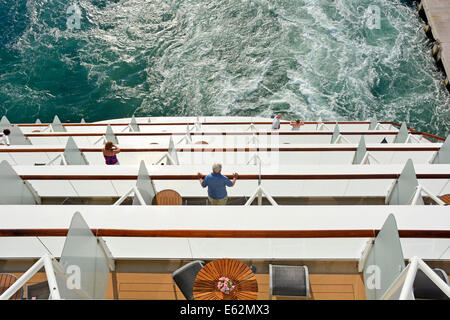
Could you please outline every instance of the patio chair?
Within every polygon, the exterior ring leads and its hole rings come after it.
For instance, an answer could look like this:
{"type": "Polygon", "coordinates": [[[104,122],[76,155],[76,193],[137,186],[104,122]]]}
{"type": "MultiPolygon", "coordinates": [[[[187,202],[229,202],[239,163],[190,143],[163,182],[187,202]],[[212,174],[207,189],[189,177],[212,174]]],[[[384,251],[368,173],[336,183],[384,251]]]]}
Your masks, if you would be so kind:
{"type": "Polygon", "coordinates": [[[204,266],[204,261],[197,260],[189,263],[178,269],[172,273],[172,277],[174,281],[181,291],[187,300],[194,300],[193,294],[193,290],[194,282],[198,273],[204,266]]]}
{"type": "MultiPolygon", "coordinates": [[[[1,295],[10,287],[17,281],[17,277],[11,274],[7,273],[0,273],[0,295],[1,295]]],[[[23,295],[23,288],[22,288],[16,292],[13,296],[11,296],[10,300],[18,300],[22,299],[23,295]]]]}
{"type": "MultiPolygon", "coordinates": [[[[415,299],[422,299],[445,300],[449,300],[446,294],[440,290],[429,277],[423,273],[425,272],[418,270],[413,284],[414,294],[415,299]]],[[[432,270],[445,282],[450,286],[450,281],[449,281],[447,273],[441,269],[436,268],[432,270]]]]}
{"type": "Polygon", "coordinates": [[[152,201],[152,205],[182,205],[182,198],[179,193],[173,190],[166,189],[166,190],[159,191],[155,196],[152,201]]]}
{"type": "Polygon", "coordinates": [[[49,286],[47,281],[46,281],[31,285],[27,285],[26,290],[26,296],[27,300],[48,300],[50,295],[50,291],[49,286]]]}
{"type": "Polygon", "coordinates": [[[295,297],[308,299],[310,295],[310,290],[309,275],[307,266],[297,266],[275,265],[269,264],[269,270],[270,286],[269,290],[270,300],[272,296],[289,297],[295,297]]]}

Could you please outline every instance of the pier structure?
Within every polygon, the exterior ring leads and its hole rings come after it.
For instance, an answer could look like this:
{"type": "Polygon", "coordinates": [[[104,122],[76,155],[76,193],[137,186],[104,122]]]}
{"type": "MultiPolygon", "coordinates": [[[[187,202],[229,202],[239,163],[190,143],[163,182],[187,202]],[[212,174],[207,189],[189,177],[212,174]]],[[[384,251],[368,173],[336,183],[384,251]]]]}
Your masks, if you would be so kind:
{"type": "Polygon", "coordinates": [[[450,0],[422,0],[418,8],[420,14],[427,24],[425,28],[425,32],[436,41],[432,49],[432,53],[438,65],[444,70],[445,76],[445,85],[450,90],[450,0]]]}

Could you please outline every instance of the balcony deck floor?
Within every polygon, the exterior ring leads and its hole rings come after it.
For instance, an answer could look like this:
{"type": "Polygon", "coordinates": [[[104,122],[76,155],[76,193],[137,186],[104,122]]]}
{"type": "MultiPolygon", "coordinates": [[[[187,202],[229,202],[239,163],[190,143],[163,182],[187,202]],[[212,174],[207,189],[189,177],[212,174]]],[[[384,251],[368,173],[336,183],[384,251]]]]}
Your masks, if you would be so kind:
{"type": "MultiPolygon", "coordinates": [[[[110,274],[108,288],[107,287],[106,299],[114,299],[116,294],[118,299],[161,300],[185,300],[184,296],[173,282],[170,273],[117,273],[115,274],[110,274]]],[[[316,300],[365,300],[365,295],[364,286],[362,276],[358,274],[310,274],[311,292],[311,299],[316,300]]],[[[256,274],[259,289],[258,296],[258,300],[265,300],[269,299],[269,274],[256,274]]],[[[46,280],[45,273],[38,273],[27,283],[30,284],[41,282],[46,280]]],[[[21,273],[13,273],[19,277],[21,273]]]]}

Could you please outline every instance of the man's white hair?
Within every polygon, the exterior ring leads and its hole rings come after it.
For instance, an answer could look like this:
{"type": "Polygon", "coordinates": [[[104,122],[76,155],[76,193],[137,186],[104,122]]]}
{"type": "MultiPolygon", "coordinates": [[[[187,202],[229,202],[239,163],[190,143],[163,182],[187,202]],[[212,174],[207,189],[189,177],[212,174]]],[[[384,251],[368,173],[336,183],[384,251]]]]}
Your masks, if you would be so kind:
{"type": "Polygon", "coordinates": [[[213,173],[217,174],[221,172],[222,166],[220,163],[214,163],[212,167],[212,169],[213,173]]]}

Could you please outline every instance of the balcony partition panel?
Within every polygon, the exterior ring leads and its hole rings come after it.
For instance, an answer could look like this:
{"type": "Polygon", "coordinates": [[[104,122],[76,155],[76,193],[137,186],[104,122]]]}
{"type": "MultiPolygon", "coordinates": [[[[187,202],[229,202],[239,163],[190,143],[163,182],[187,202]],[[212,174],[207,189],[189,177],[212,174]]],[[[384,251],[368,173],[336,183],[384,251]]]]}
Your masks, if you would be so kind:
{"type": "Polygon", "coordinates": [[[396,221],[394,215],[390,214],[386,220],[382,228],[375,239],[365,262],[363,273],[367,300],[379,300],[394,281],[398,277],[405,267],[404,258],[399,236],[396,221]]]}
{"type": "Polygon", "coordinates": [[[61,256],[60,264],[66,275],[56,272],[56,277],[61,298],[66,299],[104,299],[108,283],[109,273],[109,264],[101,245],[84,220],[80,213],[76,212],[73,216],[61,256]]]}

